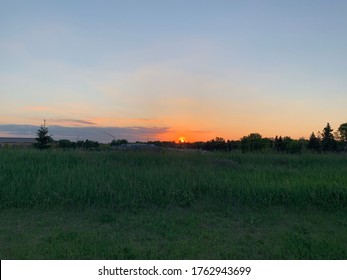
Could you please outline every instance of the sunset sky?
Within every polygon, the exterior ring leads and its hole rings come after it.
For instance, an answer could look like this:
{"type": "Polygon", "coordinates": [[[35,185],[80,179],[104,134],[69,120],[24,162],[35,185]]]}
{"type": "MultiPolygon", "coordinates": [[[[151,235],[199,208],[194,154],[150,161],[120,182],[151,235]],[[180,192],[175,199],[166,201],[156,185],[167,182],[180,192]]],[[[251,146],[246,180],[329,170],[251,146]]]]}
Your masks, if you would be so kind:
{"type": "Polygon", "coordinates": [[[189,141],[208,140],[217,136],[227,139],[237,139],[254,131],[270,138],[276,135],[308,138],[312,131],[317,132],[329,122],[335,130],[347,120],[347,1],[323,0],[260,1],[238,0],[183,1],[177,0],[99,1],[32,1],[0,0],[0,136],[35,136],[35,129],[46,119],[54,138],[93,139],[106,142],[116,138],[126,138],[131,141],[162,140],[175,141],[184,136],[189,141]]]}

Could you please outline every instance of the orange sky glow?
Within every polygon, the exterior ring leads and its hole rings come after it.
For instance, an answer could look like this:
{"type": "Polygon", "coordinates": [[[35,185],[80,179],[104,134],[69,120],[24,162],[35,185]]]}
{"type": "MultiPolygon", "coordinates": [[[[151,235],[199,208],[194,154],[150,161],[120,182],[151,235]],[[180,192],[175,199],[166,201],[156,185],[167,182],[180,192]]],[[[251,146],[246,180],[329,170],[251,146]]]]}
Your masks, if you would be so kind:
{"type": "Polygon", "coordinates": [[[206,141],[219,137],[229,140],[237,140],[251,133],[259,133],[264,137],[287,136],[297,139],[322,130],[329,121],[334,130],[347,121],[346,107],[347,101],[347,59],[345,47],[347,42],[344,32],[347,28],[346,1],[325,1],[284,1],[219,1],[217,5],[214,1],[185,1],[183,10],[181,1],[139,1],[135,6],[125,1],[110,1],[106,3],[74,1],[68,5],[55,1],[47,3],[38,9],[29,1],[21,3],[21,10],[11,1],[4,3],[1,24],[5,28],[0,40],[0,136],[23,135],[35,137],[35,130],[25,126],[39,127],[45,118],[48,126],[67,127],[67,131],[57,130],[56,137],[82,138],[95,137],[106,142],[114,138],[128,137],[130,141],[177,141],[184,136],[187,142],[206,141]],[[87,16],[95,11],[95,17],[87,16]],[[81,13],[81,4],[85,12],[81,13]]]}

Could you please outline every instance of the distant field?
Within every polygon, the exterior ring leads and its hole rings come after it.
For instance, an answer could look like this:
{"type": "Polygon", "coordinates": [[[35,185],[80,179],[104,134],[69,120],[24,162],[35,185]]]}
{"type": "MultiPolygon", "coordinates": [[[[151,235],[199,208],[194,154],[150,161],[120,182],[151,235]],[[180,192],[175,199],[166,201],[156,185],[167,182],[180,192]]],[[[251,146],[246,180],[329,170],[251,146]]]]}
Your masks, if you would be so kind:
{"type": "Polygon", "coordinates": [[[74,151],[0,150],[0,259],[347,259],[347,156],[332,154],[279,155],[275,154],[204,153],[165,151],[142,152],[136,151],[114,151],[94,152],[74,151]]]}

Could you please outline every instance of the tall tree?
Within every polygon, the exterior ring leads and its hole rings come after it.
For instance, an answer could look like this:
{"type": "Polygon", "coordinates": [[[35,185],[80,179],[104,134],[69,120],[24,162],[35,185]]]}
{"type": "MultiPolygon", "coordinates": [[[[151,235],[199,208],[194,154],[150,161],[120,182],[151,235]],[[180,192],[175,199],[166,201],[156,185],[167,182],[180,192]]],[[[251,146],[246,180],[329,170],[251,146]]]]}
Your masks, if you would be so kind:
{"type": "Polygon", "coordinates": [[[44,120],[44,122],[38,130],[37,133],[37,138],[35,138],[37,142],[36,145],[39,149],[45,149],[50,147],[50,145],[49,144],[53,142],[53,141],[52,137],[48,135],[48,129],[46,126],[46,120],[44,120]]]}
{"type": "Polygon", "coordinates": [[[328,122],[326,126],[323,130],[322,135],[322,150],[325,151],[336,151],[337,145],[332,132],[333,132],[333,130],[328,122]]]}
{"type": "Polygon", "coordinates": [[[319,152],[320,150],[320,140],[314,133],[313,131],[309,139],[309,141],[307,145],[307,147],[309,150],[319,152]]]}

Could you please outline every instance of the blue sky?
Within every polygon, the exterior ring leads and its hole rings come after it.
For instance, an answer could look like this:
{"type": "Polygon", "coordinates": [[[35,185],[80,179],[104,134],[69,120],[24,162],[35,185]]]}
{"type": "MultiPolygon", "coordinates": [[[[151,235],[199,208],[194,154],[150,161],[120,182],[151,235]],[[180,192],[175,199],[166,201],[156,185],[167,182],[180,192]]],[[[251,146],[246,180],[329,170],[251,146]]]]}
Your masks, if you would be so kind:
{"type": "MultiPolygon", "coordinates": [[[[321,130],[329,121],[335,129],[346,120],[345,105],[347,101],[347,38],[344,33],[347,28],[347,1],[146,1],[0,1],[0,125],[40,125],[43,119],[48,119],[48,125],[59,125],[74,127],[129,129],[136,127],[159,132],[150,139],[177,140],[179,136],[186,136],[188,140],[207,140],[218,135],[227,139],[237,139],[252,132],[258,132],[265,136],[286,135],[294,137],[308,137],[311,132],[321,130]]],[[[147,136],[140,130],[139,134],[129,136],[135,140],[144,140],[147,136]]]]}

